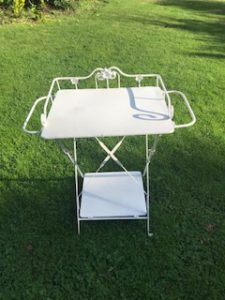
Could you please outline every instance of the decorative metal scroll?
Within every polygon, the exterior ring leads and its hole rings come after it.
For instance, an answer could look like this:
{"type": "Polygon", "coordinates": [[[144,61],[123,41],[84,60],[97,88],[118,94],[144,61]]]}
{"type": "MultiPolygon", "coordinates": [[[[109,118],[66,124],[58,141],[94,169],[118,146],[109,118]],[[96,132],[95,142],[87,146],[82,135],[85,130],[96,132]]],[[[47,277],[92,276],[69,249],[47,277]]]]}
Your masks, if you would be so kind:
{"type": "Polygon", "coordinates": [[[115,79],[118,74],[116,71],[109,68],[106,68],[102,69],[103,70],[97,72],[96,75],[96,79],[99,80],[110,80],[115,79]]]}

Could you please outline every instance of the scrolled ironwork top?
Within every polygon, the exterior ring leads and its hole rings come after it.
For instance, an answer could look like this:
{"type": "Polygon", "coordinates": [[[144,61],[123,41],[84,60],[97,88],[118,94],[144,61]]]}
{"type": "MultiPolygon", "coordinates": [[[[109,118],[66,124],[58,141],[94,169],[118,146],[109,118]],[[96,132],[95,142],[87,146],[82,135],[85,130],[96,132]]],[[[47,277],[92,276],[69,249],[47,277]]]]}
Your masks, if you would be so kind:
{"type": "Polygon", "coordinates": [[[115,79],[117,75],[117,72],[116,71],[111,69],[112,68],[105,68],[101,70],[96,73],[96,79],[101,80],[108,80],[115,79]]]}

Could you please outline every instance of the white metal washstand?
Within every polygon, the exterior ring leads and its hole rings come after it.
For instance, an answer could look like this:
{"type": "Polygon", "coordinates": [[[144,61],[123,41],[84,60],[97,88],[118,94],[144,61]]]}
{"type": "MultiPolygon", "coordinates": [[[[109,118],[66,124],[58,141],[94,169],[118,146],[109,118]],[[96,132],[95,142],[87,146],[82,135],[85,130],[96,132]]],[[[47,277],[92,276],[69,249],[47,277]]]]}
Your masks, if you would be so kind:
{"type": "Polygon", "coordinates": [[[149,220],[149,167],[151,159],[155,152],[159,137],[164,134],[174,133],[175,129],[189,127],[196,123],[196,118],[186,97],[183,93],[175,90],[167,91],[160,74],[126,74],[116,67],[109,68],[96,68],[89,76],[77,77],[65,77],[55,78],[52,82],[48,95],[40,98],[35,101],[23,125],[23,130],[29,134],[36,134],[45,139],[52,139],[56,140],[64,153],[70,160],[74,166],[75,178],[75,192],[78,233],[80,233],[80,222],[90,220],[147,219],[147,234],[151,236],[149,220]],[[135,171],[128,171],[115,155],[126,136],[135,136],[137,135],[145,136],[146,150],[146,164],[143,172],[135,171]],[[95,173],[83,173],[78,163],[77,148],[77,141],[81,138],[94,138],[107,155],[95,173]],[[171,103],[170,94],[177,94],[186,106],[191,118],[190,123],[177,124],[173,121],[174,109],[171,103]],[[37,131],[28,130],[27,125],[38,104],[44,100],[43,112],[40,117],[41,121],[41,129],[37,131]],[[122,170],[122,172],[99,172],[111,158],[122,170]],[[121,137],[120,141],[115,145],[113,149],[109,149],[102,141],[102,137],[116,137],[121,137]],[[71,153],[61,139],[73,139],[73,153],[71,153]],[[81,83],[92,79],[94,88],[78,88],[81,83]],[[129,87],[122,87],[122,79],[133,80],[134,84],[129,87]],[[153,146],[149,148],[149,135],[153,135],[154,139],[153,146]],[[80,177],[84,183],[81,191],[77,190],[80,177]],[[70,83],[72,88],[61,88],[64,83],[70,83]],[[141,83],[147,80],[155,83],[145,86],[141,83]],[[146,177],[146,186],[144,189],[143,178],[146,177]],[[104,89],[98,86],[105,83],[104,89]]]}

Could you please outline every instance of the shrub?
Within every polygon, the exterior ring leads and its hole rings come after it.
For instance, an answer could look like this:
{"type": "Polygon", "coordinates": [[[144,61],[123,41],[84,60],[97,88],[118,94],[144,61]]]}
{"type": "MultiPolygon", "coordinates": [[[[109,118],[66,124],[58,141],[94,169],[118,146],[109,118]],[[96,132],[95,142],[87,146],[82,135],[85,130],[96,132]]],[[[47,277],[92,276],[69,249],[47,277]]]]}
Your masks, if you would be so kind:
{"type": "Polygon", "coordinates": [[[69,8],[74,8],[79,1],[80,0],[0,0],[0,8],[2,5],[2,7],[11,9],[14,15],[17,16],[21,15],[22,11],[25,9],[34,11],[37,10],[42,11],[46,6],[51,7],[57,9],[61,9],[63,10],[69,8]]]}
{"type": "Polygon", "coordinates": [[[71,7],[71,2],[72,4],[71,0],[47,0],[46,2],[51,6],[56,8],[59,9],[65,9],[71,7]]]}
{"type": "Polygon", "coordinates": [[[15,16],[18,16],[24,8],[25,4],[25,0],[13,0],[12,9],[15,16]]]}
{"type": "Polygon", "coordinates": [[[14,0],[0,0],[0,5],[6,8],[11,6],[13,1],[14,0]]]}

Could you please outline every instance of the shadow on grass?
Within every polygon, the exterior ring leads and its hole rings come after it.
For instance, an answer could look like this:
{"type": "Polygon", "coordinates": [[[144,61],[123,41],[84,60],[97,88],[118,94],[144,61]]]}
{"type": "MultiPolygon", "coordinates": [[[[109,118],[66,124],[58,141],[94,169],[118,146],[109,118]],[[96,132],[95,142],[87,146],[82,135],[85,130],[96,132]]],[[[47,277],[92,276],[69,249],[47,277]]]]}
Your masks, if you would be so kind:
{"type": "Polygon", "coordinates": [[[225,54],[214,53],[200,52],[192,52],[194,53],[189,53],[190,56],[194,56],[195,58],[197,56],[205,58],[219,59],[223,60],[221,59],[225,59],[225,54]]]}
{"type": "Polygon", "coordinates": [[[74,198],[73,194],[74,190],[74,180],[71,176],[66,178],[30,179],[23,178],[17,179],[2,179],[1,182],[4,183],[4,190],[2,190],[2,198],[0,220],[2,232],[1,236],[8,237],[6,236],[17,237],[26,237],[39,236],[40,238],[43,236],[55,236],[62,237],[66,226],[67,232],[71,232],[73,226],[74,206],[74,198]]]}
{"type": "Polygon", "coordinates": [[[225,48],[225,34],[224,36],[225,28],[225,2],[220,1],[188,0],[178,1],[180,0],[162,0],[158,3],[163,6],[169,6],[178,7],[182,9],[197,12],[197,16],[200,12],[202,17],[203,16],[208,20],[194,20],[195,14],[192,19],[185,19],[177,18],[171,19],[167,21],[160,22],[157,24],[170,28],[174,28],[189,31],[196,34],[201,33],[211,36],[204,41],[212,47],[204,47],[205,51],[201,52],[194,53],[190,54],[209,58],[221,59],[225,58],[224,54],[225,48]]]}
{"type": "MultiPolygon", "coordinates": [[[[39,295],[40,285],[44,292],[54,296],[54,291],[64,295],[57,299],[72,298],[65,295],[75,295],[76,291],[89,298],[96,288],[96,281],[99,289],[105,287],[106,279],[109,286],[108,296],[118,290],[118,285],[122,282],[120,289],[126,284],[129,288],[137,284],[137,298],[147,299],[142,287],[144,278],[147,286],[151,285],[147,293],[152,294],[152,287],[156,289],[156,299],[160,298],[158,290],[162,296],[160,287],[180,280],[179,285],[186,284],[185,278],[181,279],[182,270],[194,277],[193,281],[200,277],[203,281],[203,287],[209,278],[204,279],[205,270],[213,268],[220,273],[215,262],[220,262],[224,254],[222,245],[224,234],[224,228],[222,224],[224,217],[224,196],[225,192],[224,179],[225,168],[224,159],[224,151],[211,140],[203,141],[185,134],[176,137],[171,135],[162,139],[157,153],[152,164],[152,206],[151,221],[155,234],[152,240],[146,236],[146,223],[141,221],[85,222],[81,224],[81,237],[76,234],[76,219],[74,215],[74,181],[71,167],[71,177],[61,178],[5,180],[5,184],[0,209],[0,245],[3,259],[1,267],[6,294],[10,292],[10,296],[3,299],[13,299],[12,294],[16,288],[17,297],[28,291],[38,299],[43,299],[39,295]],[[149,281],[149,275],[155,279],[149,281]],[[67,291],[67,282],[69,287],[67,291]]],[[[171,289],[172,299],[174,295],[174,290],[182,295],[189,292],[192,284],[184,291],[175,286],[171,289]]],[[[133,160],[141,162],[141,158],[129,155],[131,167],[133,160]]],[[[169,295],[167,289],[164,295],[169,295]]],[[[115,298],[120,298],[116,293],[115,298]]]]}
{"type": "MultiPolygon", "coordinates": [[[[206,143],[200,142],[198,139],[186,137],[187,141],[184,143],[174,136],[170,136],[162,139],[159,149],[154,159],[152,165],[151,178],[151,199],[165,210],[164,213],[167,214],[166,210],[180,206],[186,207],[185,201],[198,209],[206,205],[216,211],[224,211],[224,206],[221,198],[225,193],[225,188],[223,182],[223,175],[225,171],[225,165],[223,159],[223,153],[217,149],[221,149],[221,145],[215,148],[211,141],[206,143]],[[214,202],[215,197],[218,201],[214,202]],[[186,144],[189,144],[188,150],[186,144]]],[[[71,177],[60,178],[6,179],[0,180],[4,185],[4,189],[2,195],[1,211],[0,218],[3,228],[5,237],[10,236],[50,236],[63,239],[66,234],[73,235],[76,230],[76,221],[74,191],[74,187],[73,168],[71,168],[71,177]]],[[[122,161],[126,160],[126,164],[130,170],[141,170],[138,166],[143,166],[144,160],[129,151],[129,155],[123,154],[122,161]]],[[[105,221],[96,223],[105,224],[105,221]]],[[[101,225],[96,225],[96,227],[101,228],[101,225]]],[[[92,226],[94,225],[90,225],[90,233],[92,226]]],[[[113,231],[118,227],[116,226],[113,231]]]]}
{"type": "Polygon", "coordinates": [[[217,58],[224,59],[225,43],[225,34],[224,36],[225,28],[225,18],[222,23],[221,21],[208,21],[188,19],[171,19],[173,18],[162,21],[155,21],[154,24],[162,27],[174,29],[188,31],[195,34],[208,34],[202,39],[205,44],[202,49],[203,51],[191,53],[192,57],[193,55],[205,57],[219,59],[217,58]]]}
{"type": "Polygon", "coordinates": [[[225,3],[221,1],[216,1],[196,0],[181,0],[183,1],[177,0],[160,0],[157,2],[161,5],[166,6],[173,6],[178,7],[184,9],[192,10],[196,11],[201,12],[212,14],[224,15],[225,13],[225,3]]]}
{"type": "Polygon", "coordinates": [[[222,59],[224,58],[225,46],[225,2],[215,1],[204,1],[198,0],[194,1],[182,0],[184,1],[174,0],[163,0],[156,3],[159,5],[167,7],[170,6],[177,7],[187,11],[187,13],[181,18],[181,14],[178,10],[174,16],[175,17],[168,17],[168,14],[164,15],[158,15],[157,18],[153,15],[125,15],[122,17],[115,16],[115,18],[122,22],[140,23],[146,25],[158,26],[164,28],[186,31],[196,35],[204,35],[201,38],[205,45],[199,52],[193,52],[189,55],[193,56],[195,55],[209,58],[222,59]]]}

